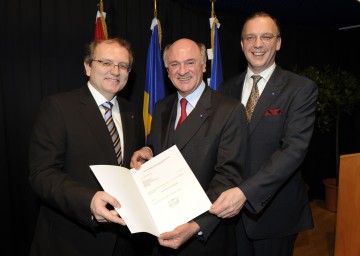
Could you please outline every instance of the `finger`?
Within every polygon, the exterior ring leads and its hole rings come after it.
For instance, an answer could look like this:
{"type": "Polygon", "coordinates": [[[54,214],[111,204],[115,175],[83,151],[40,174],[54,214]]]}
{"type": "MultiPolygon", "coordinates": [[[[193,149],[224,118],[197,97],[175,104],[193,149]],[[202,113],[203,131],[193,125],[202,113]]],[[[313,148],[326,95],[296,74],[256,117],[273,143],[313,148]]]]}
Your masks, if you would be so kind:
{"type": "Polygon", "coordinates": [[[110,210],[110,213],[114,216],[119,216],[119,213],[115,210],[110,210]]]}
{"type": "Polygon", "coordinates": [[[102,217],[100,218],[95,219],[97,220],[97,222],[103,223],[108,222],[108,220],[102,217]]]}
{"type": "Polygon", "coordinates": [[[210,210],[210,213],[216,214],[216,215],[223,211],[224,209],[224,205],[223,207],[224,202],[223,198],[220,198],[221,196],[211,205],[209,212],[210,210]]]}
{"type": "Polygon", "coordinates": [[[222,210],[218,209],[220,210],[214,211],[213,215],[214,214],[218,217],[222,218],[228,213],[226,211],[222,210]]]}
{"type": "Polygon", "coordinates": [[[121,225],[126,226],[126,222],[119,216],[119,214],[114,210],[111,211],[111,216],[107,219],[110,221],[121,225]]]}
{"type": "Polygon", "coordinates": [[[135,168],[137,171],[141,166],[141,161],[138,160],[141,159],[140,154],[134,154],[131,159],[131,168],[135,168]]]}
{"type": "MultiPolygon", "coordinates": [[[[107,203],[111,205],[115,208],[120,208],[121,206],[121,205],[117,199],[109,194],[105,192],[104,193],[102,197],[102,200],[107,203]]],[[[105,208],[105,205],[104,206],[105,208]]]]}
{"type": "Polygon", "coordinates": [[[139,156],[139,152],[134,152],[131,158],[130,167],[133,168],[138,168],[138,164],[137,160],[139,156]]]}
{"type": "Polygon", "coordinates": [[[215,215],[219,215],[220,213],[219,209],[215,206],[211,206],[211,208],[209,210],[210,213],[215,215]]]}

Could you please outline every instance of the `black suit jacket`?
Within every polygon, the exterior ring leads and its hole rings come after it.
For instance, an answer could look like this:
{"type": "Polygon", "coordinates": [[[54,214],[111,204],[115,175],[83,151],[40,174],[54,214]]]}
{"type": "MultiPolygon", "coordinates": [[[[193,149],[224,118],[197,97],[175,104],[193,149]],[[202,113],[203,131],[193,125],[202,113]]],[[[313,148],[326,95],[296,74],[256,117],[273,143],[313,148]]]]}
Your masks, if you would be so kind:
{"type": "MultiPolygon", "coordinates": [[[[122,255],[131,255],[131,248],[127,241],[129,233],[127,228],[113,223],[101,224],[91,219],[90,202],[96,192],[102,189],[88,166],[101,164],[110,165],[117,165],[112,142],[105,123],[97,105],[87,86],[77,90],[45,98],[41,104],[31,139],[29,159],[30,165],[30,183],[35,193],[41,201],[41,205],[32,247],[32,255],[95,255],[111,255],[117,245],[121,244],[122,255]]],[[[135,112],[132,103],[118,97],[124,136],[123,160],[124,166],[129,167],[131,156],[133,152],[144,145],[145,139],[142,117],[135,112]]]]}
{"type": "MultiPolygon", "coordinates": [[[[152,148],[155,155],[176,144],[182,154],[212,202],[226,189],[237,186],[241,180],[240,173],[244,169],[246,141],[246,117],[245,110],[241,102],[230,97],[222,95],[207,86],[206,87],[196,106],[181,125],[174,132],[174,126],[176,115],[176,109],[178,97],[176,93],[157,103],[154,110],[149,144],[152,148]]],[[[198,238],[194,237],[180,249],[172,253],[176,255],[231,255],[234,244],[233,227],[225,220],[221,221],[216,216],[206,212],[194,220],[200,225],[205,243],[198,238]]]]}
{"type": "MultiPolygon", "coordinates": [[[[286,236],[313,227],[313,222],[305,185],[299,168],[306,155],[313,131],[318,91],[316,83],[306,78],[284,70],[277,66],[274,71],[261,95],[253,113],[252,118],[248,126],[248,142],[246,160],[246,167],[241,173],[244,180],[239,186],[246,196],[248,200],[241,215],[244,226],[249,237],[253,239],[262,239],[286,236]]],[[[227,81],[221,85],[220,91],[224,93],[240,99],[246,72],[227,81]]]]}

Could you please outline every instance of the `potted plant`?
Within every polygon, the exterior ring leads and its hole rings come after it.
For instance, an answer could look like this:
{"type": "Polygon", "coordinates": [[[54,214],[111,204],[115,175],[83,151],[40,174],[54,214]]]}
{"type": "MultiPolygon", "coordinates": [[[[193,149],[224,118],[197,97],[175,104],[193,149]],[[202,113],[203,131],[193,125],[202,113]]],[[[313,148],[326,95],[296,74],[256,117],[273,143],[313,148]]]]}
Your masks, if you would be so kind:
{"type": "Polygon", "coordinates": [[[358,78],[346,71],[339,69],[333,69],[329,66],[325,66],[324,68],[317,68],[312,65],[297,73],[298,73],[311,79],[317,83],[319,90],[319,94],[317,102],[317,110],[315,124],[315,130],[319,133],[329,133],[333,128],[335,132],[334,138],[335,140],[335,177],[328,178],[323,181],[325,188],[325,202],[328,210],[336,212],[337,206],[337,188],[339,177],[340,158],[339,145],[339,139],[340,121],[343,114],[351,115],[356,106],[360,101],[360,84],[358,78]],[[331,199],[332,195],[336,198],[331,199]]]}

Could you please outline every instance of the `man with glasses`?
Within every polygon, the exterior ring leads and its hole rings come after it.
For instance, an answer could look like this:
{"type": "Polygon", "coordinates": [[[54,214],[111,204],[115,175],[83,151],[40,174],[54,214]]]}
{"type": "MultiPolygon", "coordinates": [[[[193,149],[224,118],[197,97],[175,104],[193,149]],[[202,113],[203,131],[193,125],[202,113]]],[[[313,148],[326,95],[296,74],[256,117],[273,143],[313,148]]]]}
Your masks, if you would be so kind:
{"type": "Polygon", "coordinates": [[[314,227],[305,184],[301,172],[300,167],[306,155],[313,132],[318,91],[315,82],[283,69],[275,63],[276,52],[280,50],[281,44],[280,30],[276,19],[265,13],[256,13],[246,20],[242,30],[241,46],[248,63],[247,71],[223,83],[219,91],[240,99],[247,109],[248,125],[248,139],[245,169],[240,172],[244,180],[235,188],[229,189],[222,194],[213,205],[210,211],[222,218],[229,218],[238,214],[237,233],[237,239],[238,255],[254,256],[292,256],[295,242],[298,232],[314,227]]]}
{"type": "Polygon", "coordinates": [[[89,79],[87,85],[73,91],[50,96],[44,99],[40,106],[38,116],[34,126],[30,144],[30,152],[29,156],[30,168],[29,180],[33,190],[40,200],[41,205],[30,255],[44,255],[61,256],[68,255],[99,256],[125,256],[134,255],[134,251],[130,242],[130,233],[123,220],[114,209],[121,207],[121,202],[102,190],[89,166],[102,164],[107,165],[122,165],[129,168],[132,153],[145,143],[145,133],[141,114],[137,113],[133,104],[117,95],[126,85],[133,60],[133,56],[129,43],[123,39],[115,38],[106,40],[98,40],[90,43],[84,61],[85,72],[89,79]]]}

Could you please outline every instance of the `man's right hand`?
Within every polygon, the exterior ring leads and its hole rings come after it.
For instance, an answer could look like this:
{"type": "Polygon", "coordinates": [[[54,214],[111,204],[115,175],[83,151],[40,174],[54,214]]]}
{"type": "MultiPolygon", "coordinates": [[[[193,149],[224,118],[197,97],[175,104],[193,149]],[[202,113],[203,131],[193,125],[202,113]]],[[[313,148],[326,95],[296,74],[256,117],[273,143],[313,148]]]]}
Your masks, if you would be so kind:
{"type": "Polygon", "coordinates": [[[99,222],[113,222],[122,225],[126,225],[125,221],[120,217],[116,210],[111,210],[107,209],[106,205],[109,204],[113,206],[115,208],[120,208],[121,204],[114,197],[107,193],[103,191],[97,191],[91,200],[90,209],[93,217],[99,222]]]}
{"type": "Polygon", "coordinates": [[[145,162],[153,157],[153,155],[151,149],[148,147],[144,147],[139,150],[133,153],[131,160],[130,167],[138,170],[144,162],[145,162]]]}

